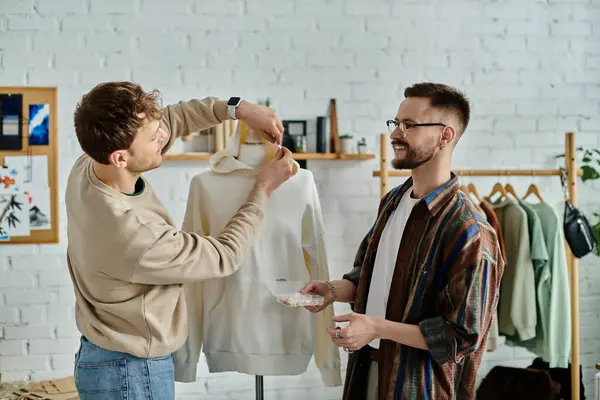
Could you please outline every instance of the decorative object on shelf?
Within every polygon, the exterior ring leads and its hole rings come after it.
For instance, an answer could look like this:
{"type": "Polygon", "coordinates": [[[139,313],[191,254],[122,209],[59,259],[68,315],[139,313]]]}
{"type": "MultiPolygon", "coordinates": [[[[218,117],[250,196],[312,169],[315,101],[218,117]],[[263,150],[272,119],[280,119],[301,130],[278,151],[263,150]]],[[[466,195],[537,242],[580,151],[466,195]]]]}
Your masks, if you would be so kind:
{"type": "Polygon", "coordinates": [[[307,151],[307,136],[297,135],[293,136],[295,140],[296,150],[297,153],[306,153],[307,151]]]}
{"type": "Polygon", "coordinates": [[[284,128],[284,131],[282,139],[282,146],[288,148],[292,153],[299,152],[306,152],[307,146],[306,136],[307,134],[307,120],[283,120],[282,124],[284,128]]]}
{"type": "Polygon", "coordinates": [[[329,113],[330,121],[330,152],[335,154],[339,156],[342,151],[340,143],[340,138],[338,132],[337,109],[336,103],[336,99],[332,98],[330,101],[329,113]]]}
{"type": "Polygon", "coordinates": [[[182,146],[178,147],[174,146],[173,148],[174,152],[178,152],[206,153],[213,153],[215,148],[214,139],[215,136],[212,129],[206,129],[189,135],[181,138],[182,146]]]}
{"type": "Polygon", "coordinates": [[[287,129],[284,129],[284,132],[282,138],[282,147],[285,147],[293,153],[297,152],[296,151],[296,143],[293,137],[288,133],[287,129]]]}
{"type": "Polygon", "coordinates": [[[307,136],[307,120],[283,120],[282,123],[284,130],[289,134],[293,136],[307,136]]]}
{"type": "Polygon", "coordinates": [[[355,153],[354,148],[354,144],[355,142],[352,135],[348,134],[344,134],[339,137],[339,140],[341,144],[341,152],[344,154],[351,154],[355,153]]]}
{"type": "Polygon", "coordinates": [[[368,152],[366,140],[364,137],[357,143],[357,150],[358,154],[367,154],[367,150],[368,152]]]}
{"type": "Polygon", "coordinates": [[[316,119],[316,153],[327,153],[326,124],[326,117],[322,116],[318,116],[316,119]]]}

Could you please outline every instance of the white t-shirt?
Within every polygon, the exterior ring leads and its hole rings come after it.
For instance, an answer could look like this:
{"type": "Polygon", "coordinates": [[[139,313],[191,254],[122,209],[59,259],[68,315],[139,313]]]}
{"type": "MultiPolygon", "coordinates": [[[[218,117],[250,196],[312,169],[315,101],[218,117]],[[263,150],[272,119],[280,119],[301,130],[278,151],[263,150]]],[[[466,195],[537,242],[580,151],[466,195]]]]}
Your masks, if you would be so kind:
{"type": "MultiPolygon", "coordinates": [[[[397,208],[393,212],[387,222],[381,236],[374,264],[374,267],[366,307],[366,314],[373,316],[385,318],[391,283],[394,273],[398,253],[403,233],[408,219],[413,208],[421,199],[412,198],[412,187],[403,196],[397,208]]],[[[370,342],[370,346],[374,348],[379,348],[380,340],[376,338],[370,342]]]]}

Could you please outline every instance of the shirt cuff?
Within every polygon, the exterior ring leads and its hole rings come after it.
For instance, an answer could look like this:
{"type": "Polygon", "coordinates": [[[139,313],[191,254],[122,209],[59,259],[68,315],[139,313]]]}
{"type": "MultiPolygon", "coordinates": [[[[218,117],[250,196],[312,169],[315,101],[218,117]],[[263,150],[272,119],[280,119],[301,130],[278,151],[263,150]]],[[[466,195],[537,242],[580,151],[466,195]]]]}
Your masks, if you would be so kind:
{"type": "Polygon", "coordinates": [[[448,348],[449,344],[446,336],[445,325],[445,321],[441,316],[420,321],[419,326],[429,349],[430,353],[436,362],[441,365],[449,361],[450,359],[450,352],[448,348]]]}
{"type": "Polygon", "coordinates": [[[343,275],[342,279],[348,280],[352,282],[355,286],[356,287],[358,287],[359,282],[360,278],[361,267],[354,267],[353,270],[348,273],[343,275]]]}
{"type": "Polygon", "coordinates": [[[228,115],[227,110],[227,101],[220,100],[216,100],[213,107],[214,107],[214,112],[217,117],[220,121],[229,120],[232,118],[228,115]]]}

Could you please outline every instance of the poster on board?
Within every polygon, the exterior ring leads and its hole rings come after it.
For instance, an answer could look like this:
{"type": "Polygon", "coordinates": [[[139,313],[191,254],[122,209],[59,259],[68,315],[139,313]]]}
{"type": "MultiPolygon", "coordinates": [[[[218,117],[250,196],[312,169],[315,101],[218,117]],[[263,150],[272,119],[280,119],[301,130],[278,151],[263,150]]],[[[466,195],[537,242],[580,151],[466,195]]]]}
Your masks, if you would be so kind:
{"type": "Polygon", "coordinates": [[[0,193],[9,191],[22,194],[25,201],[25,207],[29,216],[29,230],[47,230],[51,229],[51,193],[48,184],[48,157],[45,155],[36,155],[34,156],[7,156],[4,160],[5,166],[4,170],[0,169],[0,182],[2,182],[2,171],[9,175],[6,181],[10,186],[5,189],[0,185],[0,193]]]}
{"type": "Polygon", "coordinates": [[[20,176],[18,170],[9,167],[5,165],[0,165],[0,193],[13,193],[18,191],[18,187],[23,183],[20,176]]]}
{"type": "Polygon", "coordinates": [[[0,237],[4,240],[8,240],[8,238],[20,236],[30,236],[30,221],[29,212],[27,204],[27,198],[24,194],[18,193],[6,193],[4,194],[0,194],[0,237]]]}
{"type": "Polygon", "coordinates": [[[38,187],[25,185],[23,192],[27,200],[27,207],[29,211],[29,228],[32,230],[47,230],[51,229],[51,196],[49,188],[38,187]]]}
{"type": "Polygon", "coordinates": [[[22,94],[6,94],[0,93],[0,150],[22,150],[22,94]]]}
{"type": "Polygon", "coordinates": [[[30,184],[39,187],[46,187],[49,185],[48,180],[48,157],[45,155],[31,155],[29,156],[6,156],[4,159],[4,163],[20,177],[18,182],[19,188],[24,184],[30,184]]]}
{"type": "Polygon", "coordinates": [[[31,104],[29,107],[29,119],[28,123],[29,127],[28,140],[29,138],[29,145],[35,146],[36,145],[49,145],[49,104],[31,104]]]}

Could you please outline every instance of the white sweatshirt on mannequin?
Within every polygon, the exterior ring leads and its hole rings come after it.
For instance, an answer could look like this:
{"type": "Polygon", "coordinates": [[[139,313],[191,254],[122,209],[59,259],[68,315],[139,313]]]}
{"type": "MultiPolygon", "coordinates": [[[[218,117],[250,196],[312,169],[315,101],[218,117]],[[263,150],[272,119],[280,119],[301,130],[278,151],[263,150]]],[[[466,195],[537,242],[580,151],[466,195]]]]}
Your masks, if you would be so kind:
{"type": "MultiPolygon", "coordinates": [[[[341,386],[340,358],[339,351],[327,333],[327,326],[334,326],[332,305],[316,315],[303,308],[290,308],[278,303],[269,288],[269,283],[279,278],[299,282],[298,290],[310,279],[328,280],[329,276],[323,237],[323,225],[319,199],[312,173],[299,168],[297,173],[275,191],[267,202],[264,221],[243,263],[237,272],[229,277],[184,285],[188,314],[188,338],[183,347],[174,354],[175,380],[181,382],[195,382],[200,352],[204,352],[210,373],[232,371],[255,375],[297,375],[305,372],[313,355],[325,386],[341,386]]],[[[239,145],[239,128],[224,151],[214,155],[210,162],[211,169],[195,176],[191,182],[183,229],[210,235],[219,234],[248,195],[254,184],[257,165],[267,156],[267,145],[239,145]]]]}

